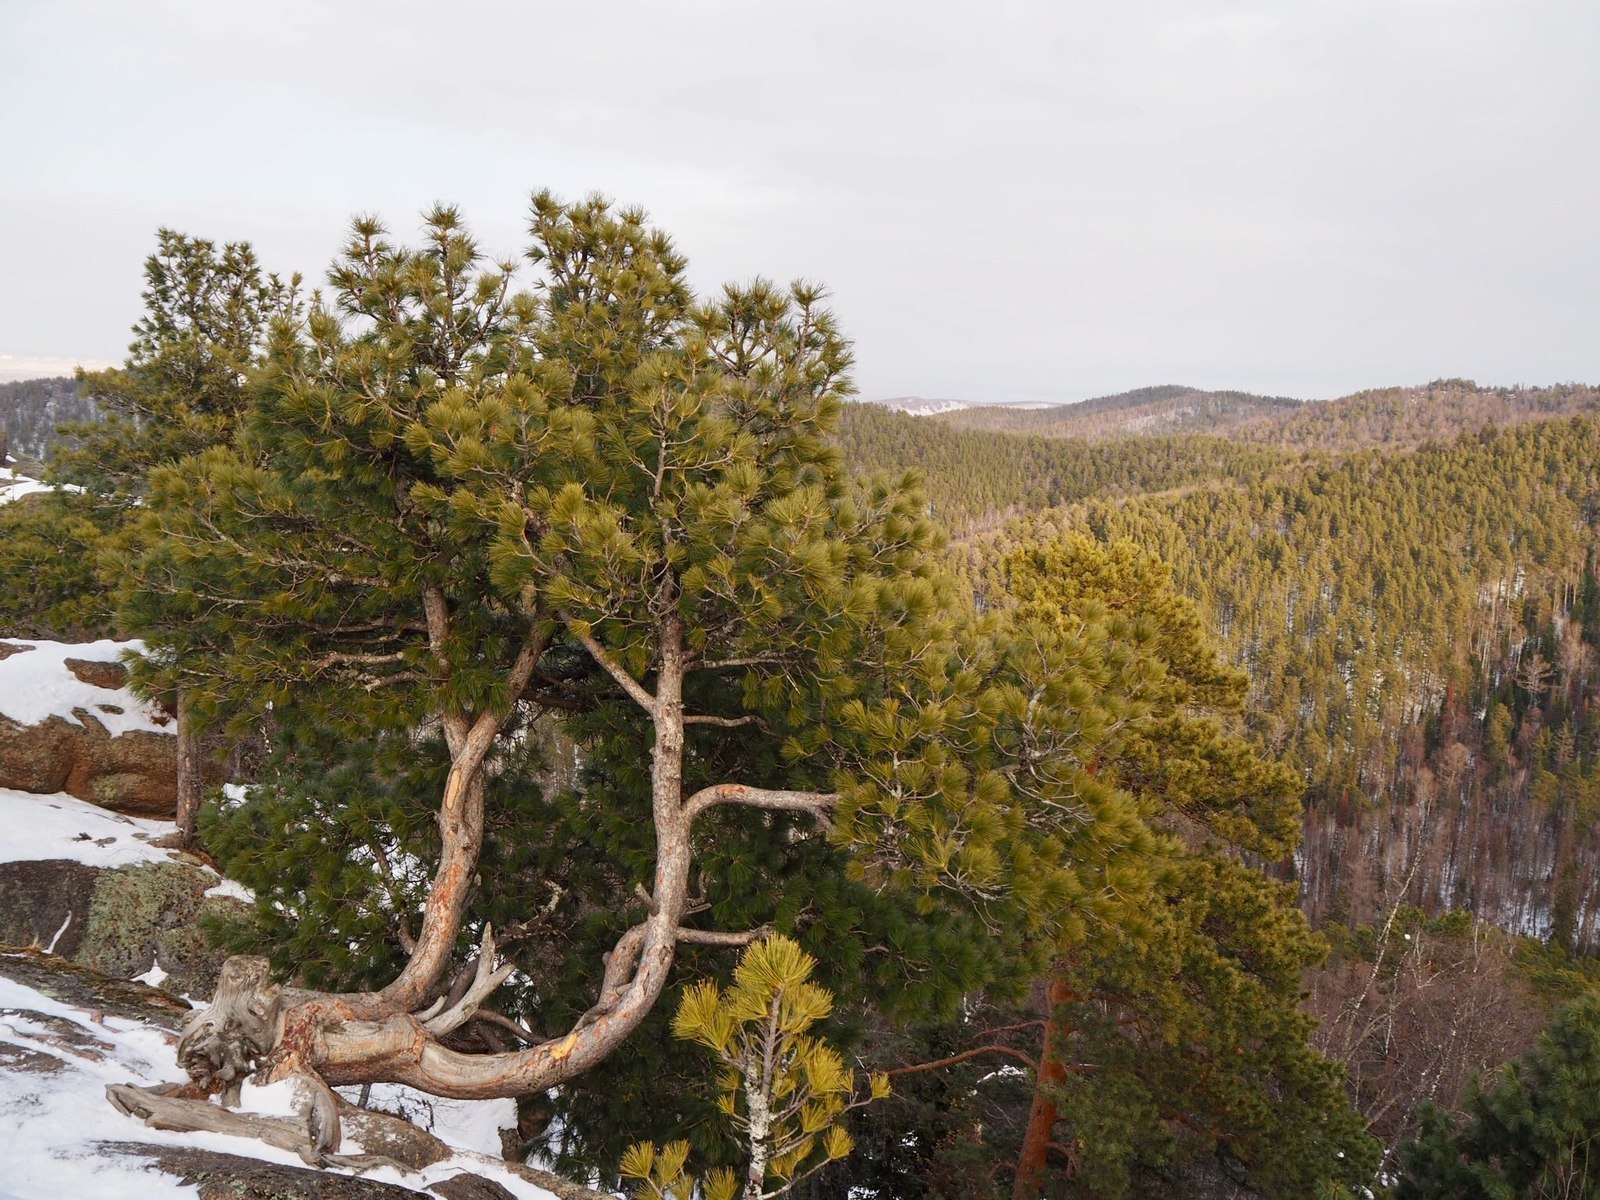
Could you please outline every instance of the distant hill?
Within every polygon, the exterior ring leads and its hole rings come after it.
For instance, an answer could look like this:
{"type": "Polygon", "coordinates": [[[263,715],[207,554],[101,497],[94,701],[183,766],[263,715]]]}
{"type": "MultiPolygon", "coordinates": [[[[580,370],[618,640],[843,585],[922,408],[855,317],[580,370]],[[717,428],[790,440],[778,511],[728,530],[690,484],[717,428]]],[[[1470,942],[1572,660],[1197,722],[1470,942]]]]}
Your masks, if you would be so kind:
{"type": "Polygon", "coordinates": [[[871,402],[896,411],[903,412],[909,415],[924,416],[940,414],[970,407],[970,402],[953,399],[932,399],[916,396],[904,396],[876,400],[871,402]]]}
{"type": "Polygon", "coordinates": [[[1304,401],[1232,391],[1206,391],[1178,385],[1148,387],[1068,405],[1040,407],[977,405],[932,413],[941,423],[967,430],[1093,440],[1194,433],[1275,446],[1285,449],[1342,452],[1374,446],[1401,449],[1453,438],[1489,426],[1509,429],[1527,421],[1600,412],[1600,389],[1582,384],[1560,384],[1547,387],[1486,387],[1465,379],[1440,379],[1424,385],[1373,389],[1330,401],[1304,401]]]}
{"type": "Polygon", "coordinates": [[[1345,451],[1370,447],[1408,449],[1432,442],[1450,442],[1462,434],[1489,428],[1509,429],[1531,421],[1600,413],[1600,388],[1583,384],[1561,384],[1545,387],[1486,387],[1465,379],[1440,379],[1424,385],[1367,390],[1329,402],[1309,403],[1242,423],[1226,436],[1300,450],[1345,451]]]}
{"type": "Polygon", "coordinates": [[[1257,420],[1297,411],[1304,402],[1287,398],[1260,396],[1238,391],[1208,391],[1180,385],[1159,385],[1064,405],[992,405],[970,406],[938,414],[939,419],[956,427],[993,432],[1023,433],[1049,437],[1073,437],[1093,440],[1133,436],[1197,433],[1225,436],[1257,420]]]}
{"type": "Polygon", "coordinates": [[[10,455],[21,462],[42,463],[51,446],[61,440],[54,431],[59,424],[96,419],[98,409],[93,402],[79,395],[77,382],[69,376],[0,383],[0,440],[8,442],[10,455]]]}

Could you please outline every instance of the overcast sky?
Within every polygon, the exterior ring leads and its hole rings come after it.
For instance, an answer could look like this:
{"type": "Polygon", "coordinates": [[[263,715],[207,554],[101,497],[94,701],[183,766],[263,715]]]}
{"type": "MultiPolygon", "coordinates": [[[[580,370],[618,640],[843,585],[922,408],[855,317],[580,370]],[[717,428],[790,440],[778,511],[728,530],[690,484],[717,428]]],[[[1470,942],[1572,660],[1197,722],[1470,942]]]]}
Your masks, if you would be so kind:
{"type": "Polygon", "coordinates": [[[433,200],[458,203],[488,250],[518,252],[529,193],[546,185],[572,198],[597,190],[648,209],[688,255],[697,287],[758,274],[823,280],[857,349],[862,395],[1063,401],[1166,381],[1323,399],[1366,387],[1465,375],[1486,383],[1600,382],[1600,10],[1598,0],[1204,0],[1026,3],[703,0],[488,3],[0,0],[0,374],[18,377],[121,358],[139,310],[140,267],[160,224],[219,240],[252,240],[268,266],[319,280],[353,213],[374,211],[407,235],[433,200]]]}

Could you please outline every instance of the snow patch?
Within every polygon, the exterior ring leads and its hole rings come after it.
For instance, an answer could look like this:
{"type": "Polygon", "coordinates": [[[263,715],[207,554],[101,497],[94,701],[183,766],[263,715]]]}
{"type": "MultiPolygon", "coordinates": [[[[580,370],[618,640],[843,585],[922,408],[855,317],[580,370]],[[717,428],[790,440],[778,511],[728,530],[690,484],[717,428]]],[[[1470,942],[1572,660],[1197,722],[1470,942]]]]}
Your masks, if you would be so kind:
{"type": "Polygon", "coordinates": [[[10,503],[32,493],[51,490],[48,485],[18,473],[14,469],[0,467],[0,504],[10,503]]]}
{"type": "Polygon", "coordinates": [[[0,788],[0,827],[7,831],[0,859],[7,861],[34,861],[66,859],[101,869],[170,860],[172,853],[151,843],[175,831],[172,822],[133,818],[99,808],[64,793],[36,794],[0,788]]]}
{"type": "Polygon", "coordinates": [[[159,988],[170,975],[160,966],[158,957],[153,957],[152,965],[146,972],[130,977],[133,981],[143,983],[151,987],[159,988]]]}
{"type": "Polygon", "coordinates": [[[218,884],[210,888],[205,892],[203,896],[229,898],[241,901],[247,904],[253,904],[255,900],[255,894],[253,890],[234,880],[223,878],[218,884]]]}
{"type": "MultiPolygon", "coordinates": [[[[295,1154],[249,1139],[210,1133],[181,1133],[149,1129],[115,1111],[103,1091],[109,1083],[151,1084],[184,1080],[174,1058],[175,1034],[134,1020],[92,1015],[0,975],[0,1039],[16,1047],[50,1055],[65,1064],[59,1071],[33,1072],[9,1069],[0,1055],[0,1144],[6,1148],[6,1167],[0,1200],[126,1200],[194,1200],[198,1189],[158,1172],[141,1158],[106,1154],[96,1143],[126,1141],[224,1152],[295,1167],[303,1165],[295,1154]],[[67,1046],[29,1012],[70,1021],[88,1041],[83,1047],[67,1046]]],[[[507,1171],[498,1158],[498,1142],[490,1155],[465,1150],[418,1173],[385,1168],[365,1176],[419,1191],[465,1170],[495,1181],[520,1200],[554,1200],[552,1194],[507,1171]]],[[[447,1142],[462,1136],[483,1145],[486,1131],[509,1110],[514,1120],[513,1102],[433,1102],[454,1114],[433,1132],[447,1142]]],[[[275,1115],[297,1114],[299,1101],[290,1084],[264,1088],[245,1086],[243,1108],[275,1115]]]]}
{"type": "Polygon", "coordinates": [[[113,736],[134,731],[175,734],[170,718],[156,706],[150,705],[126,688],[106,689],[83,682],[65,665],[67,659],[118,663],[125,651],[142,652],[143,642],[104,640],[88,643],[66,643],[43,640],[0,639],[4,644],[20,648],[0,661],[0,714],[23,726],[39,724],[53,715],[85,728],[75,710],[84,710],[113,736]]]}
{"type": "MultiPolygon", "coordinates": [[[[515,1128],[517,1123],[516,1102],[508,1099],[473,1101],[451,1100],[430,1095],[402,1085],[377,1083],[370,1090],[367,1109],[402,1117],[455,1148],[498,1157],[501,1152],[500,1130],[515,1128]]],[[[335,1089],[352,1104],[357,1103],[361,1090],[358,1086],[335,1089]]]]}

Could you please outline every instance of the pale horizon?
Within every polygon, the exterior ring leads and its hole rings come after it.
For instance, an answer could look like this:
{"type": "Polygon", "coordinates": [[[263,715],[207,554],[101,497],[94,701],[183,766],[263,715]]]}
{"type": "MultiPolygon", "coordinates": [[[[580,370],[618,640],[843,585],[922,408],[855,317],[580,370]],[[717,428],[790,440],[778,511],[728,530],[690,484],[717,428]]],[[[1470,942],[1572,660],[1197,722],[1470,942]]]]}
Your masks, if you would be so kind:
{"type": "Polygon", "coordinates": [[[1574,0],[1530,6],[1511,0],[1139,0],[1128,4],[818,3],[806,8],[725,0],[620,1],[601,10],[488,2],[464,8],[441,44],[429,5],[289,1],[275,6],[20,0],[0,10],[0,97],[9,116],[0,217],[13,232],[0,297],[0,350],[18,362],[119,362],[140,309],[141,265],[162,225],[219,241],[250,240],[267,268],[319,281],[353,214],[375,212],[405,238],[434,201],[456,202],[490,254],[518,253],[529,193],[546,186],[569,198],[597,191],[648,210],[687,256],[698,289],[758,275],[822,280],[856,349],[862,398],[951,397],[970,402],[1068,402],[1165,382],[1314,400],[1456,376],[1496,385],[1600,381],[1600,241],[1592,228],[1600,197],[1600,5],[1574,0]]]}

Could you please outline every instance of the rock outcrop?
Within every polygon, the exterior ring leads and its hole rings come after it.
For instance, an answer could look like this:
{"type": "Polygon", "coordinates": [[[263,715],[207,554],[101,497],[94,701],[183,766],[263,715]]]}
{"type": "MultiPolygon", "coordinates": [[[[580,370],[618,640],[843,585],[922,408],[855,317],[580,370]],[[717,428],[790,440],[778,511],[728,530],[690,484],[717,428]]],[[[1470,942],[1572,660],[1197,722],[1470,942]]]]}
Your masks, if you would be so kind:
{"type": "Polygon", "coordinates": [[[113,736],[94,713],[78,708],[72,722],[54,715],[35,725],[23,726],[0,714],[0,787],[39,793],[66,793],[106,808],[135,815],[172,818],[176,805],[176,766],[175,737],[133,730],[113,736]]]}
{"type": "Polygon", "coordinates": [[[239,908],[240,900],[205,894],[220,882],[216,874],[193,860],[154,861],[104,869],[69,860],[0,862],[0,944],[35,946],[115,978],[132,979],[156,968],[164,987],[176,994],[209,995],[226,954],[207,945],[201,925],[202,916],[239,908]]]}
{"type": "Polygon", "coordinates": [[[118,657],[132,644],[111,642],[74,644],[4,640],[0,642],[0,788],[36,793],[64,793],[117,812],[170,819],[175,812],[177,784],[176,727],[171,715],[137,698],[127,688],[127,671],[118,657]]]}

